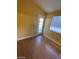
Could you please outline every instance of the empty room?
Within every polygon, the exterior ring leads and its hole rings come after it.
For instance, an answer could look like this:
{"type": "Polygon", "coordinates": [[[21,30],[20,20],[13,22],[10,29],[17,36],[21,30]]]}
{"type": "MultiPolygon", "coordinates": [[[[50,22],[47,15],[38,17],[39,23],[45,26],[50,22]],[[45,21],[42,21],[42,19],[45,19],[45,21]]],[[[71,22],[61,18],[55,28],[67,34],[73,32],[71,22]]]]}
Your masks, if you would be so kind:
{"type": "Polygon", "coordinates": [[[17,59],[61,59],[61,0],[17,0],[17,59]]]}

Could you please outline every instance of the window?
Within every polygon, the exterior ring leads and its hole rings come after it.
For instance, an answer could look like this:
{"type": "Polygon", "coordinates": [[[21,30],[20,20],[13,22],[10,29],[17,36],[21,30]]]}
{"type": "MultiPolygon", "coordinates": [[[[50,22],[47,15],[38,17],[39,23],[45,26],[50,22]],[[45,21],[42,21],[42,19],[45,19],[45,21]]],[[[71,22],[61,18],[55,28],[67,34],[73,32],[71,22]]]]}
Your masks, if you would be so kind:
{"type": "Polygon", "coordinates": [[[53,16],[50,28],[50,30],[54,32],[61,33],[61,16],[53,16]]]}

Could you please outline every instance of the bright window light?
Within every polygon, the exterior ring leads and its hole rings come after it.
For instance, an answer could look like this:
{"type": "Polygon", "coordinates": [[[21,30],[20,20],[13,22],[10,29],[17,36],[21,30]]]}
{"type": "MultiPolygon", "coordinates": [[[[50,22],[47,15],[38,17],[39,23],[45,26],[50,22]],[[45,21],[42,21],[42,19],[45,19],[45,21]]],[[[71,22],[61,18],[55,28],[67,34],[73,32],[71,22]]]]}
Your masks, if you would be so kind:
{"type": "Polygon", "coordinates": [[[50,30],[54,32],[61,33],[61,16],[53,16],[50,28],[50,30]]]}

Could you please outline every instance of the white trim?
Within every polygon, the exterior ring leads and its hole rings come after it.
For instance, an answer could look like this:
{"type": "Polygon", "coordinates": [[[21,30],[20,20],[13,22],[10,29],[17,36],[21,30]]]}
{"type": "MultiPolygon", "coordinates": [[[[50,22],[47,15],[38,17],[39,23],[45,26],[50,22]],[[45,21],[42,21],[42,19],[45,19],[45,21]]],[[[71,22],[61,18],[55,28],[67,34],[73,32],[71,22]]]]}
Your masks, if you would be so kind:
{"type": "Polygon", "coordinates": [[[57,45],[61,46],[62,45],[50,37],[48,35],[44,34],[45,38],[46,37],[57,44],[57,45]]]}
{"type": "Polygon", "coordinates": [[[34,34],[36,35],[26,36],[28,37],[17,38],[17,41],[29,38],[39,35],[40,34],[34,34]]]}

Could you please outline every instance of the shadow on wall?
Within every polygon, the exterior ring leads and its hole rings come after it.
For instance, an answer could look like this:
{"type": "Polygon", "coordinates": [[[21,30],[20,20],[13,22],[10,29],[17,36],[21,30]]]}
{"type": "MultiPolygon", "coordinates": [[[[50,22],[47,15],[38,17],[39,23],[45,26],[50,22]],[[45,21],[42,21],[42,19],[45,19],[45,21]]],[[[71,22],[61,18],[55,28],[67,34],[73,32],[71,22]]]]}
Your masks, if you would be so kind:
{"type": "Polygon", "coordinates": [[[17,0],[17,38],[20,38],[18,39],[30,36],[38,34],[37,33],[37,28],[39,17],[39,15],[43,15],[44,17],[45,14],[38,6],[31,1],[29,0],[17,0]]]}

